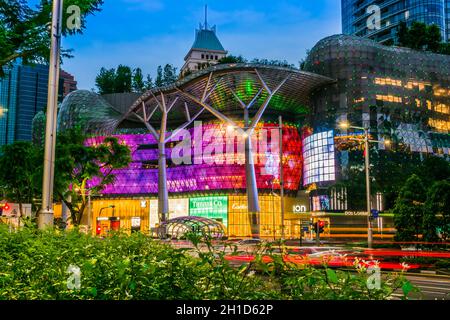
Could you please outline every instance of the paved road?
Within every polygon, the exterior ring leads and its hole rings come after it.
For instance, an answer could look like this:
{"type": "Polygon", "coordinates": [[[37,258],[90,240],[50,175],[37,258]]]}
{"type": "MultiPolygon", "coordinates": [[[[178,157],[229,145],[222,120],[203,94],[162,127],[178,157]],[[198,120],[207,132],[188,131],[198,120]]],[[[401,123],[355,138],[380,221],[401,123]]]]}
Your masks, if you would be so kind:
{"type": "MultiPolygon", "coordinates": [[[[415,275],[407,275],[407,279],[414,285],[420,289],[421,295],[411,294],[412,299],[435,300],[450,300],[450,277],[446,276],[436,275],[427,275],[419,274],[415,275]]],[[[399,291],[393,294],[392,299],[399,299],[403,296],[400,289],[399,291]]]]}

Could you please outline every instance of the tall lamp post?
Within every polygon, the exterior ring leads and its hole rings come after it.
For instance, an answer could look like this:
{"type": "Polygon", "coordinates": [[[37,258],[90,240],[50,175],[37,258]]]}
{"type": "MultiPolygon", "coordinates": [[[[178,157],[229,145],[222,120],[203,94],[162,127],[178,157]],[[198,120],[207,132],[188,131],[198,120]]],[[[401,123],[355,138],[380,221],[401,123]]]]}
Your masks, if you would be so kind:
{"type": "Polygon", "coordinates": [[[283,165],[283,134],[282,127],[283,125],[282,116],[279,116],[279,158],[280,172],[279,177],[280,175],[280,197],[281,219],[281,240],[284,240],[285,232],[284,227],[285,229],[284,220],[285,216],[284,203],[284,186],[283,165]]]}
{"type": "Polygon", "coordinates": [[[365,126],[365,127],[352,126],[347,122],[343,122],[338,125],[342,129],[349,129],[364,130],[364,139],[353,138],[349,138],[349,140],[364,142],[365,158],[365,165],[366,187],[366,193],[367,215],[367,230],[368,235],[367,239],[368,243],[368,248],[372,248],[373,240],[373,232],[371,216],[371,203],[370,199],[371,195],[370,186],[370,167],[369,144],[370,142],[377,143],[383,143],[387,145],[391,144],[389,140],[382,141],[376,140],[371,140],[369,134],[369,127],[365,126]]]}
{"type": "Polygon", "coordinates": [[[57,110],[60,62],[60,52],[61,40],[62,18],[63,0],[53,0],[51,34],[51,48],[48,87],[48,96],[46,120],[45,145],[44,158],[43,180],[42,197],[42,207],[38,215],[38,228],[42,229],[53,226],[54,213],[53,208],[53,195],[54,173],[55,150],[56,138],[56,126],[57,110]]]}

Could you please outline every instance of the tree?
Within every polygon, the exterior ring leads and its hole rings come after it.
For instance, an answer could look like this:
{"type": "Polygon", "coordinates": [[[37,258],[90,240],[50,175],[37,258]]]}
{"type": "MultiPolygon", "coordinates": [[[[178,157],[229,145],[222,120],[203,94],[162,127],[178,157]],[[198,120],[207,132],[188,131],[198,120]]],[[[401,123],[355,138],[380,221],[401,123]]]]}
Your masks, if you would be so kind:
{"type": "MultiPolygon", "coordinates": [[[[10,0],[6,1],[0,1],[0,76],[2,76],[4,66],[21,57],[24,64],[39,62],[48,62],[50,54],[50,44],[51,38],[49,34],[48,26],[51,22],[52,1],[44,0],[40,0],[37,6],[28,4],[28,1],[22,0],[10,0]]],[[[66,21],[72,14],[72,12],[67,13],[67,8],[72,5],[76,5],[80,8],[81,18],[81,24],[80,29],[69,29],[66,23],[62,23],[62,32],[63,36],[72,35],[77,33],[81,34],[86,27],[86,21],[85,17],[96,12],[100,11],[104,0],[65,0],[63,4],[63,21],[66,21]]],[[[70,50],[62,50],[62,57],[70,57],[70,50]]]]}
{"type": "Polygon", "coordinates": [[[107,68],[102,67],[99,74],[96,77],[95,82],[99,92],[100,95],[113,93],[115,92],[116,78],[116,72],[114,68],[110,69],[105,69],[107,68]]]}
{"type": "Polygon", "coordinates": [[[400,191],[393,210],[394,216],[394,223],[397,230],[395,238],[398,241],[409,241],[418,240],[419,236],[422,231],[424,207],[424,205],[426,198],[426,192],[422,180],[417,175],[413,174],[408,179],[400,191]]]}
{"type": "Polygon", "coordinates": [[[437,241],[437,229],[440,229],[441,239],[446,242],[450,237],[450,182],[443,180],[434,183],[428,192],[424,217],[423,221],[424,237],[425,241],[437,241]]]}
{"type": "Polygon", "coordinates": [[[371,161],[372,166],[371,171],[371,175],[373,178],[373,187],[374,191],[383,193],[384,197],[385,208],[389,209],[394,206],[399,193],[405,182],[414,173],[418,174],[422,164],[419,155],[397,148],[393,150],[378,150],[377,148],[371,152],[371,161]]]}
{"type": "Polygon", "coordinates": [[[35,209],[34,200],[38,195],[41,189],[40,173],[36,169],[42,161],[41,154],[38,148],[29,142],[19,141],[9,145],[3,146],[0,158],[0,186],[6,199],[19,204],[19,212],[22,217],[24,212],[21,204],[30,203],[35,209]]]}
{"type": "Polygon", "coordinates": [[[426,38],[427,48],[428,50],[434,52],[438,52],[440,47],[440,44],[442,40],[441,31],[439,27],[435,24],[434,24],[427,26],[427,31],[426,35],[427,39],[426,38]]]}
{"type": "Polygon", "coordinates": [[[424,23],[414,22],[411,26],[409,30],[409,34],[410,46],[413,49],[419,50],[423,50],[427,48],[427,39],[428,41],[427,27],[424,23]]]}
{"type": "Polygon", "coordinates": [[[120,144],[116,138],[110,137],[105,138],[103,142],[97,145],[91,146],[85,146],[86,137],[82,134],[80,129],[70,129],[59,134],[57,139],[55,169],[55,192],[58,198],[66,204],[71,214],[71,219],[73,224],[78,225],[81,223],[87,203],[87,195],[97,195],[106,185],[114,182],[115,178],[112,170],[127,167],[131,160],[129,148],[125,145],[120,144]]]}
{"type": "Polygon", "coordinates": [[[450,55],[450,43],[442,43],[440,44],[439,53],[447,55],[450,55]]]}
{"type": "Polygon", "coordinates": [[[404,46],[406,47],[408,46],[410,42],[409,35],[409,30],[407,26],[406,22],[403,21],[399,23],[399,26],[397,34],[398,42],[400,46],[404,46]]]}
{"type": "Polygon", "coordinates": [[[133,73],[132,86],[134,92],[140,93],[144,91],[145,89],[145,84],[143,74],[141,69],[140,68],[136,68],[133,73]]]}
{"type": "Polygon", "coordinates": [[[424,23],[415,21],[409,28],[405,22],[401,22],[398,29],[397,33],[398,43],[401,46],[406,47],[417,50],[423,50],[430,51],[436,53],[446,54],[450,54],[449,44],[442,42],[442,37],[440,28],[436,24],[427,25],[424,23]]]}
{"type": "Polygon", "coordinates": [[[419,164],[421,165],[418,168],[417,173],[424,182],[426,186],[427,185],[431,186],[435,182],[444,180],[449,179],[450,175],[450,162],[442,158],[432,155],[430,155],[425,158],[425,160],[419,164]]]}
{"type": "Polygon", "coordinates": [[[246,63],[247,61],[242,55],[236,56],[232,55],[228,55],[218,60],[219,65],[220,64],[237,63],[246,63]]]}
{"type": "Polygon", "coordinates": [[[161,65],[160,64],[157,68],[157,76],[155,82],[155,86],[158,87],[162,87],[164,85],[163,70],[161,65]]]}
{"type": "Polygon", "coordinates": [[[164,66],[163,77],[163,81],[164,85],[168,85],[173,83],[177,81],[177,72],[176,68],[172,65],[171,64],[167,64],[164,66]]]}
{"type": "Polygon", "coordinates": [[[275,60],[261,59],[255,58],[250,62],[252,63],[265,65],[276,66],[282,67],[295,69],[295,66],[287,61],[285,60],[275,60]]]}
{"type": "Polygon", "coordinates": [[[130,67],[123,65],[119,65],[116,71],[115,80],[115,88],[114,92],[117,93],[125,93],[132,92],[132,72],[130,67]]]}
{"type": "Polygon", "coordinates": [[[145,89],[147,89],[148,90],[153,88],[154,86],[153,80],[151,76],[148,73],[145,83],[145,89]]]}

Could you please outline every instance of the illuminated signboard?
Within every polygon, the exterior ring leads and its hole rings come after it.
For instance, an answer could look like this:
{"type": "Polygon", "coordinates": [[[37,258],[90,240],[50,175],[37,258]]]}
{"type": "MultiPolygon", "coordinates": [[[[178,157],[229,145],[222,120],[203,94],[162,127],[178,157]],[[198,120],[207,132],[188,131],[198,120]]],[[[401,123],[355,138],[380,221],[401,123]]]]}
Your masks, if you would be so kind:
{"type": "Polygon", "coordinates": [[[333,130],[314,134],[308,137],[303,140],[303,150],[304,164],[303,173],[304,171],[303,181],[304,185],[308,185],[319,182],[334,181],[335,179],[335,161],[334,140],[333,136],[334,132],[333,130]]]}
{"type": "Polygon", "coordinates": [[[321,196],[316,196],[312,197],[312,210],[315,211],[323,211],[330,210],[330,204],[329,197],[325,195],[319,195],[321,196]]]}
{"type": "Polygon", "coordinates": [[[305,205],[295,204],[297,205],[293,205],[293,212],[296,213],[300,213],[307,212],[307,209],[305,205]]]}
{"type": "MultiPolygon", "coordinates": [[[[189,201],[186,197],[181,199],[169,199],[169,212],[167,220],[172,219],[178,217],[189,216],[189,201]]],[[[158,209],[158,200],[154,199],[150,201],[150,228],[156,227],[156,224],[159,224],[158,209]]]]}
{"type": "Polygon", "coordinates": [[[227,227],[228,220],[227,222],[228,210],[228,196],[210,196],[212,197],[207,197],[189,198],[189,215],[194,216],[202,217],[212,219],[221,222],[227,227]]]}

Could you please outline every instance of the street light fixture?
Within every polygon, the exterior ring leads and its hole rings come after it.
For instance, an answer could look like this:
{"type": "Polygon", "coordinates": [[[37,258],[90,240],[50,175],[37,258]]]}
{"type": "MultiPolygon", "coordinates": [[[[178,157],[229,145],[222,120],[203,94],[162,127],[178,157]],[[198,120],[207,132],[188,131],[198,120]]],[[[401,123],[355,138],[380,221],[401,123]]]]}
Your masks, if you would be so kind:
{"type": "MultiPolygon", "coordinates": [[[[115,209],[115,205],[111,205],[106,207],[101,208],[99,213],[99,217],[101,216],[102,210],[111,208],[113,209],[115,209]]],[[[113,217],[114,215],[114,210],[113,211],[113,217]]]]}
{"type": "Polygon", "coordinates": [[[371,216],[371,204],[370,199],[371,195],[370,184],[370,160],[369,151],[370,153],[369,144],[370,142],[377,143],[384,143],[387,147],[391,144],[390,140],[381,141],[379,140],[371,140],[369,134],[369,129],[366,125],[366,127],[351,126],[349,122],[345,121],[339,124],[340,129],[349,129],[364,130],[364,139],[352,138],[348,139],[357,141],[364,142],[365,158],[365,164],[366,186],[366,193],[367,213],[368,235],[368,248],[372,248],[373,240],[373,232],[371,216]]]}

